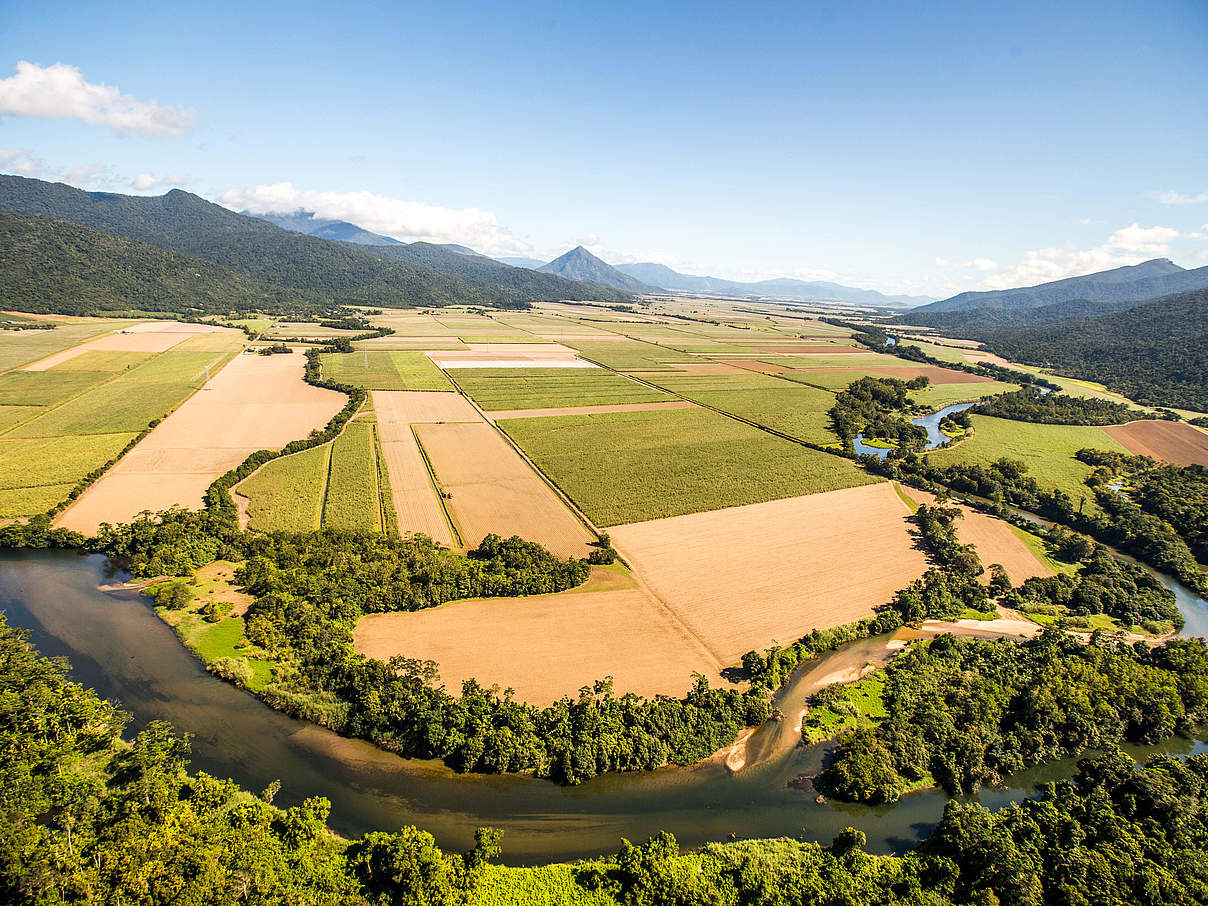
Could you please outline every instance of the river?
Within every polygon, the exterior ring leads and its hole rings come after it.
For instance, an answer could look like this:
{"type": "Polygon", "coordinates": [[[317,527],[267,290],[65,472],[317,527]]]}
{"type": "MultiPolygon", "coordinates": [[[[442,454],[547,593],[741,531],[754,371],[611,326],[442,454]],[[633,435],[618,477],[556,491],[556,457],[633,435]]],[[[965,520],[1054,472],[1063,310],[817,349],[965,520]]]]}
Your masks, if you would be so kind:
{"type": "MultiPolygon", "coordinates": [[[[848,824],[864,830],[872,853],[902,852],[930,832],[949,797],[933,790],[909,795],[896,805],[878,808],[816,803],[813,794],[789,788],[790,778],[818,770],[824,749],[794,747],[792,724],[810,682],[858,663],[886,640],[864,640],[812,662],[796,674],[776,700],[790,718],[758,729],[747,744],[752,766],[733,775],[718,761],[642,774],[605,776],[573,788],[521,776],[456,775],[438,762],[403,759],[271,710],[254,697],[207,674],[140,595],[131,591],[101,592],[98,586],[126,578],[108,571],[104,558],[57,551],[0,552],[0,605],[11,624],[29,630],[31,641],[45,654],[69,657],[74,679],[121,703],[133,715],[135,729],[160,718],[193,735],[193,769],[232,779],[255,792],[280,778],[279,805],[293,805],[314,794],[332,801],[331,825],[346,836],[413,824],[432,832],[445,848],[469,849],[475,827],[488,824],[504,829],[504,863],[537,864],[615,852],[621,837],[641,840],[659,830],[670,830],[687,848],[731,837],[798,836],[827,843],[848,824]]],[[[1042,781],[1070,775],[1072,763],[1064,762],[1015,776],[1007,788],[982,791],[979,799],[992,808],[1018,801],[1042,781]]],[[[1176,738],[1162,750],[1186,753],[1201,744],[1176,738]]]]}
{"type": "MultiPolygon", "coordinates": [[[[924,427],[927,433],[927,439],[926,450],[933,450],[951,439],[940,430],[940,423],[948,415],[966,410],[977,404],[973,402],[950,405],[928,415],[912,418],[912,423],[924,427]]],[[[870,446],[863,441],[863,433],[854,437],[853,444],[856,453],[862,455],[873,455],[883,459],[887,457],[892,447],[870,446]]]]}

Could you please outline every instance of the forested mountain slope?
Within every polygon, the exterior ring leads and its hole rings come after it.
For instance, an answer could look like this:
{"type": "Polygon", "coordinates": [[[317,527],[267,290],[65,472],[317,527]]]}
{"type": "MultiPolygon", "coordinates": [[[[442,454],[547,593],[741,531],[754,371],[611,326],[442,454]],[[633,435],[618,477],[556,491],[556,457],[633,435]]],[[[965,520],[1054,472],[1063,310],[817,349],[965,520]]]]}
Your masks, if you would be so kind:
{"type": "Polygon", "coordinates": [[[1208,411],[1208,290],[1198,290],[1093,318],[1063,321],[1056,325],[978,330],[973,334],[992,350],[1013,361],[1050,366],[1087,379],[1099,381],[1143,404],[1173,406],[1208,411]]]}
{"type": "Polygon", "coordinates": [[[0,209],[55,217],[97,230],[133,238],[170,251],[205,259],[267,283],[324,294],[337,302],[376,304],[388,306],[439,305],[462,303],[493,305],[530,301],[524,292],[490,279],[471,280],[424,265],[382,257],[379,248],[349,245],[285,230],[258,218],[240,215],[180,189],[152,197],[86,192],[66,185],[15,176],[0,176],[0,209]]]}
{"type": "Polygon", "coordinates": [[[221,312],[256,309],[278,311],[316,312],[328,307],[318,294],[268,285],[211,262],[170,252],[133,239],[117,236],[47,217],[0,211],[0,307],[28,312],[85,315],[99,312],[132,310],[180,313],[221,312]]]}
{"type": "Polygon", "coordinates": [[[653,287],[616,269],[581,246],[578,246],[538,269],[540,273],[554,274],[572,280],[605,285],[622,291],[639,293],[652,291],[653,287]]]}

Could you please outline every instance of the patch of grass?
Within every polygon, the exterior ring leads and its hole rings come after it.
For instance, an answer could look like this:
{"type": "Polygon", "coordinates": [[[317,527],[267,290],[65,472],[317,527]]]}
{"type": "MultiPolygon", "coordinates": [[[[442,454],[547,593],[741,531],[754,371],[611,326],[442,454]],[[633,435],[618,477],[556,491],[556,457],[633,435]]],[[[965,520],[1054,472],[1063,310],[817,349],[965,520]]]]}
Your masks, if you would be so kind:
{"type": "MultiPolygon", "coordinates": [[[[0,489],[0,518],[7,518],[31,516],[46,512],[67,497],[74,486],[74,482],[65,484],[45,485],[29,488],[0,489]]],[[[0,472],[4,467],[0,466],[0,472]]]]}
{"type": "Polygon", "coordinates": [[[965,607],[956,619],[983,621],[991,621],[997,618],[997,613],[992,611],[990,612],[978,610],[973,608],[965,607]]]}
{"type": "Polygon", "coordinates": [[[134,432],[104,435],[45,438],[0,439],[0,488],[10,489],[28,487],[36,482],[38,486],[57,484],[73,484],[83,476],[106,463],[124,448],[135,435],[134,432]]]}
{"type": "Polygon", "coordinates": [[[1056,573],[1062,573],[1068,575],[1074,575],[1079,569],[1079,564],[1066,562],[1053,558],[1044,539],[1013,524],[1008,523],[1011,529],[1034,554],[1041,563],[1056,573]]]}
{"type": "Polygon", "coordinates": [[[672,348],[634,340],[617,339],[600,341],[592,340],[567,340],[566,345],[575,348],[586,358],[618,371],[646,371],[675,370],[673,363],[700,361],[699,357],[689,355],[672,348]]]}
{"type": "Polygon", "coordinates": [[[919,504],[911,498],[897,481],[893,481],[893,486],[895,491],[899,497],[906,505],[912,514],[917,512],[919,508],[919,504]]]}
{"type": "Polygon", "coordinates": [[[101,371],[76,371],[51,369],[46,371],[13,371],[0,375],[0,404],[24,406],[49,406],[85,390],[109,378],[111,374],[101,371]]]}
{"type": "Polygon", "coordinates": [[[910,399],[916,405],[930,409],[939,409],[952,404],[964,402],[972,402],[988,397],[1019,389],[1018,385],[996,381],[930,385],[924,389],[911,392],[910,399]]]}
{"type": "MultiPolygon", "coordinates": [[[[216,623],[208,622],[198,614],[190,613],[183,616],[174,626],[186,647],[207,665],[223,658],[236,658],[244,660],[251,668],[252,676],[246,685],[251,692],[258,692],[268,685],[272,677],[272,663],[249,654],[250,645],[244,633],[244,621],[242,617],[228,617],[216,623]]],[[[158,612],[164,613],[163,608],[157,608],[158,612]]]]}
{"type": "Polygon", "coordinates": [[[237,492],[249,498],[248,512],[250,528],[263,532],[277,531],[304,532],[316,530],[320,526],[331,447],[331,443],[320,446],[268,462],[238,486],[237,492]]]}
{"type": "Polygon", "coordinates": [[[423,352],[381,349],[363,349],[348,353],[324,354],[321,359],[324,376],[338,382],[373,390],[396,390],[453,391],[453,387],[445,375],[423,352]]]}
{"type": "Polygon", "coordinates": [[[882,672],[874,672],[856,682],[823,690],[822,696],[828,703],[813,705],[802,719],[802,739],[810,744],[833,738],[843,731],[874,726],[888,717],[883,697],[885,680],[882,672]]]}
{"type": "Polygon", "coordinates": [[[505,420],[500,423],[519,445],[598,525],[616,525],[850,487],[875,482],[845,459],[803,447],[707,409],[679,409],[505,420]]]}
{"type": "Polygon", "coordinates": [[[985,465],[1004,457],[1025,462],[1031,474],[1043,488],[1059,488],[1071,496],[1076,505],[1080,498],[1086,498],[1085,507],[1095,508],[1093,493],[1083,483],[1092,469],[1073,458],[1076,451],[1088,447],[1124,453],[1126,449],[1100,428],[1092,426],[1043,425],[979,415],[971,417],[974,433],[952,447],[939,449],[928,454],[929,460],[935,464],[967,463],[985,465]]]}
{"type": "Polygon", "coordinates": [[[673,399],[670,395],[604,369],[560,368],[513,369],[509,368],[485,369],[450,369],[459,386],[486,411],[495,410],[638,403],[667,401],[673,399]]]}
{"type": "Polygon", "coordinates": [[[377,446],[374,424],[362,421],[351,421],[333,442],[326,496],[323,508],[323,526],[338,529],[381,531],[382,527],[382,514],[378,481],[377,446]]]}
{"type": "Polygon", "coordinates": [[[469,897],[469,906],[614,906],[618,902],[603,890],[588,890],[575,882],[575,866],[564,864],[553,864],[539,867],[525,868],[487,865],[469,897]]]}

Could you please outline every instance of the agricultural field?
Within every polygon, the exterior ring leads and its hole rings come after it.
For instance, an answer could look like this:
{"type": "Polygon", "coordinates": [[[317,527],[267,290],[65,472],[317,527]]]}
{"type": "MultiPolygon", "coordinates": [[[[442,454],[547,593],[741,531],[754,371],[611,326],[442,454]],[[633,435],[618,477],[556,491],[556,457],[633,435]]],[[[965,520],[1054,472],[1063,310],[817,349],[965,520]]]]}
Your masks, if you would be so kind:
{"type": "Polygon", "coordinates": [[[617,526],[609,530],[614,544],[648,586],[724,664],[736,663],[747,650],[790,643],[815,628],[831,627],[865,617],[928,568],[926,556],[917,543],[910,517],[911,511],[889,482],[879,481],[873,484],[752,505],[617,526]]]}
{"type": "Polygon", "coordinates": [[[72,319],[57,326],[52,330],[0,331],[0,372],[23,367],[81,344],[95,337],[106,334],[132,323],[127,321],[72,319]]]}
{"type": "Polygon", "coordinates": [[[398,654],[437,662],[441,683],[454,692],[466,678],[515,690],[517,699],[542,707],[605,676],[613,676],[616,694],[682,696],[692,683],[693,672],[716,678],[723,665],[693,639],[659,601],[637,584],[625,568],[618,564],[608,567],[594,567],[588,583],[568,592],[509,599],[469,599],[417,611],[366,615],[358,623],[354,638],[357,651],[382,661],[398,654]],[[486,645],[467,640],[490,640],[486,645]]]}
{"type": "MultiPolygon", "coordinates": [[[[505,537],[516,535],[541,544],[560,557],[586,557],[595,538],[563,502],[489,423],[481,422],[448,422],[441,424],[417,424],[413,428],[441,489],[446,495],[448,509],[465,546],[475,547],[490,532],[505,537]]],[[[550,419],[518,419],[515,423],[545,422],[550,419]]]]}
{"type": "Polygon", "coordinates": [[[389,490],[380,487],[376,424],[359,416],[350,422],[333,442],[323,512],[323,527],[352,531],[382,531],[385,524],[382,504],[383,496],[389,497],[389,490]]]}
{"type": "Polygon", "coordinates": [[[324,354],[320,358],[323,377],[337,382],[370,390],[453,391],[453,387],[443,373],[423,351],[363,349],[352,352],[324,354]]]}
{"type": "Polygon", "coordinates": [[[1088,447],[1125,453],[1127,449],[1102,428],[1091,426],[1069,426],[1037,424],[977,415],[972,417],[973,434],[950,447],[939,449],[928,454],[929,461],[937,465],[957,463],[987,464],[1004,457],[1025,462],[1031,475],[1045,488],[1058,488],[1071,496],[1074,501],[1085,498],[1087,507],[1093,507],[1093,495],[1083,482],[1092,469],[1073,458],[1076,451],[1088,447]]]}
{"type": "Polygon", "coordinates": [[[485,410],[549,408],[655,402],[671,400],[670,395],[604,369],[564,369],[482,368],[478,369],[450,369],[452,378],[466,394],[485,410]]]}
{"type": "Polygon", "coordinates": [[[789,373],[784,376],[790,380],[800,381],[838,391],[846,388],[854,381],[865,376],[895,378],[907,381],[920,376],[927,376],[933,387],[951,384],[968,384],[993,382],[990,378],[951,369],[922,365],[918,366],[862,368],[818,368],[789,373]]]}
{"type": "Polygon", "coordinates": [[[321,526],[327,475],[330,469],[331,443],[268,462],[236,487],[235,494],[247,501],[248,527],[254,530],[268,532],[274,531],[303,532],[315,530],[321,526]]]}
{"type": "Polygon", "coordinates": [[[846,460],[807,448],[703,408],[503,420],[498,423],[554,482],[598,525],[609,526],[850,487],[874,481],[846,460]]]}
{"type": "Polygon", "coordinates": [[[1109,435],[1134,454],[1148,456],[1181,466],[1196,465],[1208,466],[1208,435],[1190,425],[1161,420],[1141,420],[1118,426],[1112,426],[1102,429],[1109,435]]]}
{"type": "Polygon", "coordinates": [[[611,340],[568,340],[567,344],[574,347],[586,358],[617,371],[675,371],[675,363],[699,361],[697,358],[674,349],[634,340],[615,339],[611,340]]]}
{"type": "Polygon", "coordinates": [[[930,386],[924,389],[911,392],[910,400],[917,405],[929,409],[938,409],[951,404],[974,401],[1019,389],[1018,385],[996,381],[941,384],[930,386]]]}
{"type": "MultiPolygon", "coordinates": [[[[244,353],[219,370],[212,369],[213,378],[152,431],[59,516],[58,524],[90,534],[100,522],[127,520],[145,508],[154,512],[176,504],[197,507],[209,483],[259,449],[278,449],[326,424],[345,402],[344,395],[303,383],[303,357],[299,354],[266,356],[244,353]]],[[[130,378],[178,352],[174,349],[127,373],[130,378]]],[[[124,377],[102,387],[111,387],[129,378],[124,377]]],[[[188,358],[189,368],[197,367],[194,359],[188,358]]]]}
{"type": "Polygon", "coordinates": [[[207,366],[216,369],[242,346],[242,336],[231,331],[215,333],[213,327],[162,322],[119,322],[122,331],[113,333],[114,322],[105,322],[102,335],[71,322],[54,330],[24,332],[36,354],[12,358],[33,358],[24,367],[0,375],[0,518],[35,515],[59,505],[85,476],[109,464],[152,421],[168,414],[204,382],[207,366]],[[77,344],[64,347],[61,336],[52,350],[45,340],[62,330],[70,331],[77,344]]]}

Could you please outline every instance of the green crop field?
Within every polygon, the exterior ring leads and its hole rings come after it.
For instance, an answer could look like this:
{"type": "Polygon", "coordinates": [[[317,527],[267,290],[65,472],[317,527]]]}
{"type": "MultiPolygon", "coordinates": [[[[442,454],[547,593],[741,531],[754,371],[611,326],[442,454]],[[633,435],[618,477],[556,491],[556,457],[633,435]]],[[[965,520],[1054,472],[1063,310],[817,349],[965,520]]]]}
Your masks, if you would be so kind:
{"type": "Polygon", "coordinates": [[[111,375],[136,367],[154,357],[155,353],[126,351],[102,350],[89,350],[74,356],[53,367],[50,371],[60,373],[79,371],[105,372],[111,375]]]}
{"type": "Polygon", "coordinates": [[[1093,494],[1083,483],[1092,469],[1073,458],[1078,449],[1090,447],[1124,453],[1126,449],[1098,427],[1046,425],[982,416],[972,416],[974,434],[949,448],[937,450],[927,455],[929,461],[938,465],[957,463],[987,464],[1004,457],[1025,462],[1031,474],[1043,488],[1059,488],[1071,496],[1075,502],[1085,496],[1088,507],[1093,506],[1093,494]]]}
{"type": "Polygon", "coordinates": [[[749,390],[728,390],[685,393],[689,399],[808,442],[823,445],[838,443],[838,438],[829,428],[830,420],[828,413],[835,403],[835,395],[829,392],[803,386],[799,387],[783,384],[783,389],[749,390]]]}
{"type": "Polygon", "coordinates": [[[123,449],[136,434],[133,433],[103,435],[13,439],[8,436],[0,438],[0,488],[10,489],[57,484],[71,483],[107,462],[123,449]]]}
{"type": "Polygon", "coordinates": [[[54,437],[72,435],[96,435],[123,432],[137,433],[147,427],[152,420],[167,415],[195,389],[190,383],[139,383],[135,386],[122,380],[106,383],[73,398],[13,430],[9,436],[20,437],[54,437]]]}
{"type": "Polygon", "coordinates": [[[422,351],[364,349],[348,353],[325,354],[321,358],[323,375],[331,380],[372,390],[439,390],[450,391],[454,389],[446,377],[422,351]]]}
{"type": "Polygon", "coordinates": [[[506,420],[500,423],[528,455],[599,525],[614,525],[856,486],[874,481],[846,460],[801,446],[709,410],[680,409],[506,420]]]}
{"type": "Polygon", "coordinates": [[[26,406],[48,406],[75,395],[113,376],[103,371],[78,371],[52,369],[45,371],[13,371],[0,375],[0,404],[26,406]]]}
{"type": "Polygon", "coordinates": [[[1019,389],[1018,385],[994,381],[932,385],[922,390],[911,392],[910,397],[915,404],[932,409],[937,409],[952,404],[972,401],[1019,389]]]}
{"type": "MultiPolygon", "coordinates": [[[[74,483],[21,488],[9,489],[0,488],[0,518],[9,518],[46,512],[68,496],[75,484],[74,483]]],[[[1,473],[4,467],[0,467],[1,473]]]]}
{"type": "Polygon", "coordinates": [[[352,420],[333,443],[328,481],[323,511],[323,523],[325,527],[352,530],[382,530],[382,512],[378,479],[377,448],[374,423],[362,419],[352,420]]]}
{"type": "Polygon", "coordinates": [[[50,330],[10,331],[0,332],[0,372],[21,367],[77,345],[96,336],[116,330],[133,322],[127,321],[101,321],[97,322],[69,322],[50,330]]]}
{"type": "Polygon", "coordinates": [[[695,393],[718,391],[793,389],[791,384],[773,376],[752,372],[735,371],[731,373],[719,374],[670,373],[649,376],[642,379],[648,382],[685,396],[689,396],[695,393]]]}
{"type": "Polygon", "coordinates": [[[566,368],[507,368],[485,369],[450,369],[454,380],[476,402],[486,410],[494,410],[639,403],[666,401],[673,399],[670,395],[604,369],[566,368]]]}
{"type": "Polygon", "coordinates": [[[253,529],[266,532],[273,531],[303,532],[315,530],[320,526],[331,444],[324,445],[270,461],[241,483],[236,490],[248,499],[249,526],[253,529]]]}
{"type": "Polygon", "coordinates": [[[820,368],[848,368],[875,369],[879,367],[899,367],[911,364],[902,360],[876,353],[841,353],[795,354],[787,352],[779,355],[761,353],[758,357],[760,361],[789,368],[806,370],[820,368]]]}
{"type": "Polygon", "coordinates": [[[38,406],[24,406],[0,405],[0,433],[18,422],[36,415],[40,411],[38,406]]]}
{"type": "Polygon", "coordinates": [[[634,340],[598,340],[567,341],[566,345],[579,350],[584,357],[618,371],[644,371],[675,370],[674,364],[670,363],[700,361],[699,357],[691,356],[674,349],[634,340]]]}

